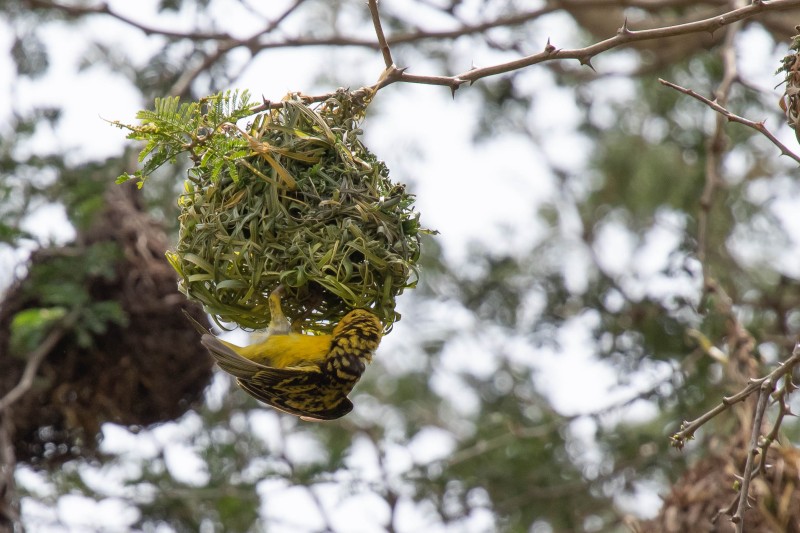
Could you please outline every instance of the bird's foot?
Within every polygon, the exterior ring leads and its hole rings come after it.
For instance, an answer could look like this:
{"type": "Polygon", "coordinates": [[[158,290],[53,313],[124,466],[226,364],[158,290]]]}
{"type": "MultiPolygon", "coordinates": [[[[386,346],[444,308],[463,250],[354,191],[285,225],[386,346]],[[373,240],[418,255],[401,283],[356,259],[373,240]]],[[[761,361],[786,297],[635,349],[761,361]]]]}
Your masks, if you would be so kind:
{"type": "Polygon", "coordinates": [[[269,295],[269,304],[271,319],[268,328],[268,335],[284,335],[290,333],[291,329],[291,325],[289,320],[283,313],[281,305],[281,298],[284,293],[284,287],[279,284],[277,288],[269,295]]]}

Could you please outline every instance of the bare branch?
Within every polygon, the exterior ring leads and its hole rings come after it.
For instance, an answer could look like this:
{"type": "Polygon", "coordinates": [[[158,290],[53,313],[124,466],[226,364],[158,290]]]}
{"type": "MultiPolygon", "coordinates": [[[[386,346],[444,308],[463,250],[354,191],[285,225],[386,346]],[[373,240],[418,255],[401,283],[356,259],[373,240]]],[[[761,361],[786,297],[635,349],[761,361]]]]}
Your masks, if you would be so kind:
{"type": "Polygon", "coordinates": [[[671,438],[674,447],[682,448],[686,441],[691,439],[696,431],[706,423],[719,414],[727,410],[733,405],[743,401],[762,386],[766,382],[776,383],[778,379],[790,373],[800,361],[800,344],[798,344],[790,357],[771,372],[762,378],[752,380],[749,384],[736,394],[723,398],[722,402],[715,407],[693,421],[684,423],[679,432],[675,433],[671,438]]]}
{"type": "Polygon", "coordinates": [[[212,40],[225,41],[234,40],[234,37],[227,33],[185,32],[180,32],[154,27],[134,20],[115,11],[106,3],[90,5],[77,4],[73,5],[47,0],[27,0],[26,4],[31,8],[46,9],[54,9],[74,18],[89,15],[106,15],[125,24],[138,29],[147,35],[158,35],[174,39],[190,38],[196,40],[212,40]]]}
{"type": "MultiPolygon", "coordinates": [[[[786,397],[797,388],[792,382],[791,375],[783,375],[783,384],[778,391],[771,395],[779,406],[778,413],[770,431],[767,435],[759,437],[766,405],[762,406],[762,400],[765,390],[763,385],[760,393],[759,400],[754,416],[754,425],[757,420],[759,425],[751,428],[750,446],[746,465],[743,473],[739,481],[739,490],[733,500],[726,508],[720,509],[712,520],[715,524],[720,515],[732,515],[732,521],[736,523],[737,531],[743,531],[744,526],[743,517],[748,505],[748,487],[752,478],[766,471],[767,454],[770,447],[777,438],[782,422],[786,415],[791,414],[786,397]],[[749,464],[753,455],[760,455],[760,462],[756,465],[749,464]],[[754,431],[759,428],[755,438],[758,449],[754,453],[753,442],[754,431]]],[[[777,380],[771,382],[770,393],[774,388],[777,380]]],[[[796,344],[795,351],[798,349],[796,344]]]]}
{"type": "Polygon", "coordinates": [[[16,455],[14,449],[14,429],[8,408],[25,395],[32,386],[39,367],[46,357],[69,330],[76,321],[79,315],[79,309],[74,309],[53,327],[43,341],[28,356],[27,362],[22,375],[18,383],[0,399],[0,531],[23,531],[21,522],[18,498],[14,478],[14,474],[16,466],[16,455]]]}
{"type": "Polygon", "coordinates": [[[726,26],[767,11],[777,11],[800,7],[800,0],[756,1],[747,6],[716,16],[697,21],[662,28],[634,31],[623,25],[615,36],[585,48],[570,50],[545,51],[527,57],[488,67],[472,70],[458,75],[457,77],[473,82],[481,78],[521,69],[541,62],[559,59],[578,59],[581,64],[589,65],[592,58],[601,53],[620,46],[636,42],[659,39],[701,32],[713,32],[726,26]]]}
{"type": "Polygon", "coordinates": [[[785,145],[774,136],[764,125],[763,121],[757,122],[746,119],[729,111],[724,107],[690,89],[685,88],[665,80],[659,78],[659,82],[682,93],[686,94],[702,102],[732,122],[738,122],[757,131],[765,136],[776,146],[780,149],[781,154],[790,157],[800,164],[800,156],[794,153],[785,145]]]}
{"type": "Polygon", "coordinates": [[[275,30],[281,23],[299,7],[306,0],[295,0],[295,2],[287,8],[277,17],[264,28],[256,32],[248,38],[240,40],[236,40],[230,37],[222,39],[213,39],[219,42],[217,48],[214,52],[207,55],[191,68],[187,68],[173,85],[170,91],[170,95],[177,96],[183,95],[189,88],[191,84],[196,78],[233,49],[243,46],[248,47],[251,51],[251,55],[257,52],[256,46],[262,35],[268,34],[275,30]]]}
{"type": "Polygon", "coordinates": [[[56,324],[39,346],[34,351],[29,354],[22,376],[16,386],[6,393],[0,400],[0,414],[23,396],[31,387],[39,367],[44,359],[68,331],[78,318],[79,311],[76,309],[66,316],[60,323],[56,324]]]}
{"type": "MultiPolygon", "coordinates": [[[[298,0],[282,15],[265,28],[244,39],[237,39],[225,32],[177,32],[155,28],[135,21],[115,12],[106,4],[91,6],[68,5],[49,0],[27,0],[30,7],[55,9],[74,17],[92,14],[104,14],[140,30],[148,35],[161,35],[172,39],[209,40],[217,41],[216,50],[187,71],[172,90],[172,94],[180,94],[197,75],[236,47],[247,47],[253,55],[264,50],[276,48],[296,48],[312,46],[358,46],[380,50],[388,67],[393,64],[389,46],[429,40],[449,39],[467,35],[483,33],[493,28],[519,25],[564,8],[579,9],[620,5],[617,0],[599,0],[574,4],[569,2],[502,17],[478,24],[465,24],[452,30],[438,32],[418,31],[386,38],[380,25],[376,2],[370,1],[370,8],[378,39],[360,39],[341,36],[288,38],[273,42],[266,41],[261,37],[267,34],[303,1],[298,0]]],[[[591,65],[592,58],[605,51],[633,43],[704,32],[712,33],[719,29],[763,13],[782,11],[800,7],[800,0],[759,0],[744,7],[700,20],[652,29],[632,30],[624,23],[615,36],[584,48],[559,50],[548,42],[542,52],[492,66],[472,69],[453,76],[432,76],[414,75],[404,72],[370,88],[375,90],[395,82],[414,83],[447,86],[453,91],[466,82],[472,83],[482,78],[505,73],[548,61],[568,59],[577,59],[582,65],[591,65]]],[[[629,2],[625,4],[647,9],[653,6],[647,2],[629,2]]],[[[309,102],[325,101],[330,94],[308,97],[309,102]]],[[[685,4],[682,0],[675,5],[685,4]]]]}
{"type": "MultiPolygon", "coordinates": [[[[705,263],[707,247],[708,222],[716,188],[722,181],[721,172],[723,156],[727,143],[722,116],[717,114],[714,133],[709,138],[706,144],[706,160],[705,185],[700,201],[700,212],[698,218],[698,246],[697,257],[703,268],[705,279],[709,276],[705,263]]],[[[734,82],[738,77],[734,39],[743,22],[739,21],[729,27],[720,51],[723,65],[723,77],[715,93],[715,100],[722,106],[726,105],[731,88],[734,82]]]]}
{"type": "MultiPolygon", "coordinates": [[[[800,0],[773,0],[755,2],[747,6],[732,10],[723,14],[697,21],[660,28],[635,31],[630,29],[626,23],[619,29],[616,36],[584,48],[568,50],[559,50],[548,41],[542,52],[512,61],[482,68],[475,68],[454,76],[431,76],[410,74],[404,69],[394,69],[388,76],[385,71],[379,82],[369,87],[363,87],[358,91],[376,91],[395,82],[413,83],[446,86],[454,92],[464,83],[472,83],[482,78],[517,70],[543,62],[564,59],[576,59],[582,64],[591,66],[591,59],[602,52],[631,43],[659,39],[700,32],[713,32],[722,28],[769,11],[774,12],[800,7],[800,0]]],[[[724,110],[729,120],[740,122],[761,132],[777,145],[784,154],[800,162],[800,157],[796,156],[783,145],[760,123],[755,123],[724,110]]],[[[303,101],[309,103],[324,101],[334,93],[315,96],[302,96],[303,101]]],[[[313,44],[355,44],[340,40],[324,42],[317,41],[313,44]]],[[[387,40],[388,45],[406,41],[396,38],[387,40]]],[[[699,95],[684,88],[682,91],[701,99],[699,95]]],[[[301,46],[308,44],[300,41],[292,41],[293,46],[301,46]]],[[[268,104],[273,108],[282,105],[278,102],[268,104]]],[[[258,111],[267,108],[263,106],[258,111]]]]}
{"type": "Polygon", "coordinates": [[[751,483],[755,459],[759,452],[759,438],[761,431],[761,427],[768,400],[775,387],[775,382],[771,380],[766,380],[761,385],[757,405],[753,419],[747,457],[742,479],[740,484],[738,505],[735,512],[730,521],[735,523],[737,533],[742,533],[744,530],[744,513],[747,508],[747,503],[750,481],[751,483]]]}
{"type": "Polygon", "coordinates": [[[387,69],[391,68],[394,64],[393,58],[383,30],[378,9],[378,0],[369,0],[368,5],[377,37],[379,48],[384,59],[384,62],[387,69]]]}

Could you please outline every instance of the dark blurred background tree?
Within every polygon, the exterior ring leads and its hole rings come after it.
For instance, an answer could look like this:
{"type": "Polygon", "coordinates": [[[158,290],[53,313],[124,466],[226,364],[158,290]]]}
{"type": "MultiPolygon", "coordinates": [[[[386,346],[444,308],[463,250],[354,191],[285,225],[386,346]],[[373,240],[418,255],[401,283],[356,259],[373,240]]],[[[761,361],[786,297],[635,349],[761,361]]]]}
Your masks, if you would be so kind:
{"type": "MultiPolygon", "coordinates": [[[[63,508],[78,505],[102,516],[86,527],[163,531],[709,531],[715,513],[717,531],[728,531],[752,430],[757,393],[709,422],[680,452],[669,444],[679,428],[790,357],[800,326],[797,164],[757,131],[727,121],[701,102],[657,82],[659,77],[708,96],[742,117],[764,121],[782,139],[794,139],[777,104],[783,75],[774,76],[800,22],[800,1],[757,2],[738,22],[724,21],[713,32],[684,25],[743,8],[738,2],[620,1],[545,2],[418,0],[381,2],[381,20],[396,62],[413,74],[466,75],[476,57],[484,67],[523,57],[539,57],[528,66],[485,75],[450,96],[446,88],[395,82],[379,91],[364,127],[366,142],[413,191],[444,190],[436,202],[420,197],[423,222],[434,227],[439,208],[479,227],[485,209],[458,209],[459,197],[487,198],[486,211],[513,210],[519,203],[491,194],[496,179],[510,168],[542,194],[507,227],[494,228],[457,253],[447,233],[425,241],[421,286],[400,299],[403,315],[354,393],[355,412],[337,423],[306,424],[259,405],[210,370],[210,360],[187,325],[163,252],[176,228],[175,203],[186,169],[181,163],[161,172],[141,192],[112,185],[115,177],[136,167],[134,146],[100,157],[85,148],[100,141],[64,128],[71,99],[90,72],[108,72],[134,90],[143,109],[165,94],[192,99],[242,85],[256,67],[265,84],[306,72],[310,86],[285,88],[311,95],[374,83],[384,67],[368,10],[362,1],[297,0],[265,4],[240,0],[173,0],[143,4],[9,0],[0,3],[4,43],[10,54],[0,134],[0,247],[5,295],[0,312],[0,528],[77,528],[63,508]],[[448,126],[425,117],[425,99],[473,117],[472,150],[508,143],[479,181],[460,174],[459,153],[444,142],[448,126]],[[75,236],[56,243],[32,229],[53,206],[62,206],[75,236]],[[74,85],[46,87],[50,101],[28,98],[57,67],[72,69],[74,85]],[[409,131],[442,130],[443,144],[431,148],[409,131]],[[617,31],[626,22],[628,29],[679,28],[672,33],[645,35],[617,31]],[[58,47],[75,47],[80,61],[64,66],[58,47]],[[573,366],[553,381],[563,359],[573,366]],[[605,393],[583,385],[606,382],[605,393]],[[603,50],[590,46],[615,37],[603,50]]],[[[788,416],[793,386],[782,384],[756,433],[775,438],[768,471],[753,478],[748,531],[800,531],[796,421],[788,416]]],[[[80,121],[101,121],[94,112],[80,121]]]]}

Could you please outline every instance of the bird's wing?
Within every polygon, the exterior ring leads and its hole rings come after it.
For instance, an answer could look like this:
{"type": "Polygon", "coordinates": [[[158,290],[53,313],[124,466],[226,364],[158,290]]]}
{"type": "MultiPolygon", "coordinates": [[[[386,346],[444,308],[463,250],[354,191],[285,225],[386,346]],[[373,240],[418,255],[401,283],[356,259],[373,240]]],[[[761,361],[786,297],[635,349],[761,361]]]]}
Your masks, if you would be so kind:
{"type": "Polygon", "coordinates": [[[306,420],[330,420],[342,417],[353,409],[353,403],[346,397],[353,386],[345,387],[340,383],[335,383],[325,374],[315,367],[292,367],[283,369],[272,369],[260,371],[251,379],[238,379],[239,385],[253,397],[278,409],[306,420]]]}
{"type": "Polygon", "coordinates": [[[336,380],[316,366],[277,368],[257,363],[238,354],[212,335],[206,334],[202,336],[202,342],[222,369],[237,378],[237,382],[248,394],[265,403],[285,412],[309,420],[329,420],[342,417],[353,409],[353,405],[347,396],[355,382],[349,383],[336,380]]]}

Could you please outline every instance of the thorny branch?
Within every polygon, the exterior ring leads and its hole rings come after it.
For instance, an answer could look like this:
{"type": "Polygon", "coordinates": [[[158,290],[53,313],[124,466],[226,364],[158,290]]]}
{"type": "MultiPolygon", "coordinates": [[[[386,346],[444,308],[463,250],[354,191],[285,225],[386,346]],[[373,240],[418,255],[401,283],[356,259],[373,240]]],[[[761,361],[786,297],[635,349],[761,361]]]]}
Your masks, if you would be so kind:
{"type": "MultiPolygon", "coordinates": [[[[708,241],[711,213],[717,190],[724,182],[722,176],[722,160],[727,148],[727,137],[725,133],[725,122],[739,122],[763,134],[786,155],[800,163],[800,158],[779,141],[761,122],[755,122],[731,113],[726,107],[731,88],[739,79],[733,38],[743,22],[739,21],[728,27],[720,52],[723,66],[723,77],[711,100],[691,90],[661,79],[660,83],[698,100],[717,112],[714,130],[707,140],[706,151],[705,185],[700,200],[697,231],[697,258],[703,269],[703,296],[716,295],[716,308],[727,319],[730,356],[724,367],[729,378],[734,382],[750,378],[749,384],[739,393],[723,399],[722,403],[690,423],[684,423],[679,432],[672,436],[673,445],[679,448],[704,424],[733,405],[745,400],[758,390],[758,401],[751,415],[748,409],[740,416],[744,419],[750,415],[749,426],[750,430],[748,450],[745,466],[739,483],[737,496],[731,504],[717,513],[715,520],[721,515],[730,515],[738,533],[744,531],[744,513],[747,509],[749,488],[753,477],[764,470],[768,448],[777,437],[781,422],[788,411],[785,397],[792,388],[791,373],[798,360],[800,349],[796,346],[793,354],[782,366],[761,379],[753,379],[754,369],[752,354],[755,342],[734,311],[734,303],[717,282],[707,265],[708,241]],[[780,404],[778,416],[769,434],[760,441],[763,420],[770,396],[775,392],[776,383],[783,376],[786,384],[775,395],[780,404]],[[760,453],[762,461],[756,466],[756,459],[760,453]]],[[[735,11],[741,11],[743,0],[734,0],[735,11]]]]}
{"type": "MultiPolygon", "coordinates": [[[[780,367],[765,377],[751,382],[739,393],[723,399],[722,403],[692,422],[684,424],[679,432],[672,436],[673,444],[679,448],[704,424],[733,405],[746,399],[759,389],[758,400],[752,418],[748,452],[737,495],[728,507],[719,511],[716,516],[729,515],[738,533],[744,532],[744,514],[748,507],[748,492],[753,477],[764,470],[768,447],[775,441],[784,416],[789,412],[785,397],[793,388],[790,374],[800,358],[800,345],[797,345],[791,357],[780,367]],[[769,434],[759,441],[764,416],[770,396],[775,390],[777,381],[785,375],[785,384],[775,395],[780,405],[778,416],[769,434]],[[760,462],[756,467],[756,458],[760,455],[760,462]]],[[[738,76],[730,31],[722,51],[725,74],[713,100],[700,95],[692,90],[661,79],[660,83],[699,100],[718,113],[715,130],[707,144],[706,184],[701,199],[698,220],[698,258],[701,264],[705,265],[707,249],[708,223],[715,190],[723,182],[720,175],[722,155],[726,148],[724,121],[741,123],[761,133],[780,149],[781,153],[800,163],[800,158],[779,141],[761,122],[755,122],[734,114],[725,108],[730,88],[738,76]]],[[[720,293],[720,301],[718,305],[729,320],[732,338],[749,337],[733,312],[733,304],[704,267],[704,291],[720,293]]],[[[736,345],[747,345],[749,340],[745,338],[736,345]]]]}
{"type": "MultiPolygon", "coordinates": [[[[788,394],[797,388],[791,380],[791,376],[788,375],[783,378],[783,385],[772,395],[774,403],[778,404],[778,412],[769,433],[762,437],[758,442],[758,454],[760,458],[759,463],[752,468],[750,475],[750,479],[758,475],[766,470],[767,453],[771,445],[777,440],[779,431],[784,418],[791,413],[790,407],[786,399],[788,394]]],[[[724,515],[733,516],[735,512],[738,508],[741,496],[746,493],[745,489],[741,486],[746,476],[738,477],[740,489],[729,505],[726,508],[720,509],[712,520],[712,523],[716,523],[720,516],[724,515]]],[[[753,433],[755,426],[751,430],[751,442],[753,433]]],[[[759,403],[756,408],[761,408],[759,403]]],[[[763,413],[759,416],[763,419],[763,413]]],[[[747,499],[745,499],[745,505],[747,505],[747,499]]],[[[758,415],[758,411],[754,415],[758,415]]]]}
{"type": "Polygon", "coordinates": [[[744,513],[747,508],[747,503],[750,483],[752,479],[755,459],[759,452],[758,444],[764,413],[766,409],[769,398],[775,387],[775,381],[767,380],[761,384],[756,409],[754,414],[746,462],[741,481],[739,491],[738,503],[735,514],[730,519],[735,523],[737,533],[742,533],[744,525],[744,513]]]}
{"type": "MultiPolygon", "coordinates": [[[[548,40],[542,52],[511,61],[481,68],[473,68],[465,72],[451,76],[439,76],[417,75],[408,73],[405,68],[398,68],[393,62],[390,46],[407,40],[389,39],[383,33],[377,1],[370,0],[368,4],[375,28],[378,44],[387,66],[377,83],[369,87],[363,87],[355,92],[372,93],[384,87],[398,82],[447,86],[454,93],[462,85],[467,83],[471,84],[480,79],[513,71],[544,62],[568,59],[576,59],[583,65],[591,66],[591,60],[602,52],[633,43],[703,32],[713,33],[717,30],[770,11],[774,12],[800,7],[800,0],[786,0],[758,1],[746,6],[731,10],[722,14],[696,21],[664,27],[644,30],[631,30],[626,20],[615,36],[589,46],[577,49],[558,49],[548,40]]],[[[321,102],[330,98],[333,93],[312,96],[299,95],[307,103],[321,102]]],[[[253,111],[257,112],[281,106],[281,102],[272,102],[265,100],[264,104],[253,111]]],[[[741,122],[748,125],[756,124],[731,114],[729,121],[735,117],[741,122]]],[[[769,139],[775,139],[761,124],[761,128],[755,126],[760,132],[762,128],[769,139]]],[[[786,149],[787,155],[794,155],[786,149]]]]}
{"type": "Polygon", "coordinates": [[[659,39],[700,32],[713,32],[724,27],[768,11],[776,11],[800,7],[800,0],[774,0],[755,2],[747,6],[732,10],[724,14],[697,21],[660,28],[635,31],[630,29],[626,21],[615,36],[587,47],[576,49],[558,49],[548,41],[542,52],[511,61],[487,67],[477,68],[452,76],[418,76],[402,71],[387,82],[381,83],[381,87],[396,82],[442,85],[448,86],[454,91],[462,84],[467,82],[472,83],[482,78],[509,72],[547,61],[570,59],[577,59],[581,64],[591,66],[591,59],[601,53],[631,43],[659,39]]]}
{"type": "Polygon", "coordinates": [[[682,448],[688,440],[692,439],[696,431],[706,423],[732,406],[745,400],[762,386],[766,382],[776,383],[778,379],[790,373],[800,361],[800,343],[795,348],[792,355],[775,369],[764,377],[751,380],[749,384],[735,394],[724,398],[718,405],[691,422],[684,422],[680,430],[671,437],[673,447],[682,448]]]}
{"type": "Polygon", "coordinates": [[[682,93],[686,94],[702,102],[730,121],[740,123],[753,129],[759,132],[769,139],[774,145],[780,149],[782,155],[787,156],[800,163],[800,156],[794,153],[773,134],[765,127],[763,121],[755,122],[742,117],[731,112],[717,102],[709,99],[701,95],[690,89],[685,88],[665,80],[659,78],[659,82],[682,93]]]}
{"type": "MultiPolygon", "coordinates": [[[[491,66],[476,68],[451,76],[415,75],[395,66],[392,59],[391,46],[431,40],[452,39],[466,35],[483,34],[494,28],[517,26],[556,11],[590,9],[605,6],[613,7],[621,5],[618,0],[599,0],[577,3],[563,1],[554,5],[514,14],[501,16],[481,23],[469,24],[461,22],[457,28],[445,31],[414,31],[387,38],[384,34],[376,1],[372,0],[368,3],[377,39],[345,37],[341,35],[275,38],[275,28],[303,4],[305,0],[296,0],[282,14],[248,37],[238,39],[226,32],[181,32],[162,29],[136,21],[117,12],[106,3],[94,5],[73,5],[50,0],[26,0],[32,8],[57,10],[71,17],[97,14],[109,16],[148,35],[159,35],[174,40],[185,39],[197,42],[216,41],[215,50],[202,58],[199,63],[186,69],[170,93],[181,94],[198,75],[234,49],[245,48],[254,56],[264,50],[282,48],[296,48],[314,46],[355,46],[381,50],[387,70],[372,87],[359,89],[373,91],[397,82],[445,86],[454,91],[465,83],[472,83],[483,78],[510,72],[540,63],[558,60],[574,59],[589,67],[594,57],[609,50],[634,43],[705,32],[712,33],[727,26],[762,14],[800,8],[800,0],[759,0],[742,7],[699,20],[657,28],[638,30],[631,29],[626,21],[614,36],[584,48],[570,49],[559,49],[548,41],[541,52],[491,66]]],[[[652,9],[654,3],[630,1],[623,5],[646,10],[652,9]]],[[[325,101],[330,94],[303,97],[309,103],[325,101]]],[[[276,102],[270,105],[276,107],[281,104],[276,102]]]]}
{"type": "Polygon", "coordinates": [[[672,436],[673,445],[681,449],[686,441],[691,439],[696,431],[707,422],[737,403],[744,401],[754,393],[759,390],[758,401],[753,415],[748,448],[748,453],[744,471],[739,482],[739,492],[729,507],[718,512],[717,516],[733,513],[731,520],[735,523],[737,532],[743,531],[744,525],[743,517],[748,505],[747,500],[748,489],[752,478],[765,470],[768,449],[777,438],[782,421],[791,412],[785,397],[796,388],[792,381],[792,372],[800,362],[800,342],[795,347],[791,356],[780,364],[777,368],[762,378],[751,380],[749,384],[735,395],[723,398],[721,403],[692,422],[685,422],[678,433],[672,436]],[[769,433],[762,437],[761,432],[764,416],[771,396],[780,409],[769,433]],[[777,383],[783,378],[783,385],[776,391],[777,383]],[[760,456],[760,462],[756,465],[755,458],[760,456]]]}

